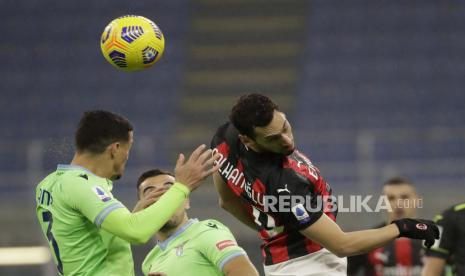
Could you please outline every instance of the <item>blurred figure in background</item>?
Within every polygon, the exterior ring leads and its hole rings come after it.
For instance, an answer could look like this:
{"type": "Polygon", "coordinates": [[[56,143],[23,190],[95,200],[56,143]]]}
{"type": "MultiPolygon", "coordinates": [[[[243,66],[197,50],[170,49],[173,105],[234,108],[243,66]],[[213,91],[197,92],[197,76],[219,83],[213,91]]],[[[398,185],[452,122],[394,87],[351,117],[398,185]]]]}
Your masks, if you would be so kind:
{"type": "MultiPolygon", "coordinates": [[[[390,242],[383,247],[374,250],[366,254],[354,256],[348,258],[348,276],[362,275],[369,276],[408,275],[411,276],[421,275],[422,263],[421,264],[422,250],[422,246],[421,241],[404,238],[399,238],[390,242]]],[[[421,203],[420,199],[412,182],[406,178],[394,177],[385,182],[383,188],[383,196],[387,196],[393,212],[386,212],[385,216],[386,220],[376,227],[382,227],[389,224],[393,221],[405,218],[416,218],[417,214],[417,209],[421,203]]]]}
{"type": "MultiPolygon", "coordinates": [[[[228,228],[218,221],[210,219],[201,221],[188,217],[186,210],[190,208],[190,202],[187,198],[173,215],[155,235],[157,244],[147,255],[143,263],[142,268],[144,275],[167,275],[218,276],[222,275],[231,276],[258,276],[257,272],[243,249],[237,245],[235,238],[228,228]]],[[[168,191],[176,182],[173,174],[157,169],[153,169],[142,173],[137,182],[137,193],[139,200],[133,212],[141,211],[158,201],[162,195],[168,191]]]]}
{"type": "Polygon", "coordinates": [[[452,275],[465,276],[465,201],[444,211],[441,215],[437,215],[435,219],[441,232],[441,237],[430,249],[426,251],[424,262],[423,276],[452,275]],[[446,264],[450,264],[451,270],[445,271],[447,267],[446,264]]]}

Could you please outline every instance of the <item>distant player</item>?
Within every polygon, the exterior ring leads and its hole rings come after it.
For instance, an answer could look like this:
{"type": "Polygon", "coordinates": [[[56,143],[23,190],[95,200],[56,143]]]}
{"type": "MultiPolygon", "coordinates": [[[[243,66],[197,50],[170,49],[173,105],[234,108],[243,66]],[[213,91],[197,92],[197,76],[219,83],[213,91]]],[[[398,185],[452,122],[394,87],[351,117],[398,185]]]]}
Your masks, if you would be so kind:
{"type": "MultiPolygon", "coordinates": [[[[440,240],[435,243],[430,249],[426,251],[426,257],[422,276],[434,276],[441,275],[445,269],[446,265],[448,264],[452,267],[452,275],[461,276],[465,275],[465,201],[446,210],[440,215],[436,216],[435,220],[439,227],[442,234],[440,240]]],[[[446,275],[451,275],[451,274],[443,274],[446,275]]]]}
{"type": "Polygon", "coordinates": [[[263,241],[262,250],[266,275],[346,275],[346,256],[365,253],[382,246],[398,237],[407,237],[417,239],[425,239],[428,246],[432,245],[439,234],[436,225],[429,221],[410,219],[401,219],[382,228],[352,232],[343,232],[335,222],[337,213],[333,203],[325,202],[327,208],[318,208],[318,198],[331,195],[331,188],[324,180],[319,171],[306,156],[296,150],[291,126],[284,113],[267,97],[257,94],[252,94],[241,97],[230,113],[230,122],[220,126],[212,140],[212,148],[221,154],[218,161],[221,166],[220,170],[214,174],[214,181],[220,195],[220,205],[238,219],[250,227],[258,230],[263,241]],[[267,209],[264,200],[265,196],[282,203],[267,209]],[[304,198],[305,202],[292,202],[291,198],[304,198]]]}
{"type": "MultiPolygon", "coordinates": [[[[148,273],[162,273],[167,275],[200,276],[258,276],[245,251],[238,246],[234,237],[227,227],[215,220],[210,219],[202,221],[188,218],[186,210],[191,206],[187,198],[170,219],[156,234],[158,243],[150,252],[143,263],[142,268],[144,275],[151,275],[148,273]]],[[[140,176],[137,185],[139,201],[134,211],[142,210],[155,202],[174,185],[175,179],[172,174],[156,169],[145,172],[140,176]]]]}
{"type": "MultiPolygon", "coordinates": [[[[421,240],[414,240],[406,238],[399,238],[388,243],[384,246],[376,249],[366,254],[354,256],[348,258],[348,276],[356,275],[375,276],[402,275],[417,276],[421,276],[423,251],[421,240]]],[[[386,196],[390,203],[393,212],[386,212],[386,221],[377,227],[382,227],[389,224],[393,221],[405,218],[416,218],[416,212],[419,205],[419,197],[413,184],[409,179],[398,177],[394,177],[386,181],[383,186],[383,196],[386,196]]]]}
{"type": "Polygon", "coordinates": [[[134,275],[134,266],[129,242],[136,243],[144,243],[165,224],[187,197],[191,191],[197,187],[201,181],[213,172],[212,166],[215,156],[203,146],[197,148],[186,162],[181,154],[175,168],[176,181],[157,203],[136,214],[132,213],[112,195],[112,181],[121,178],[133,141],[133,128],[129,121],[121,116],[107,111],[92,111],[85,113],[80,122],[75,136],[76,150],[75,156],[69,165],[58,165],[58,169],[39,183],[36,189],[37,216],[43,232],[50,245],[59,274],[64,275],[134,275]]]}

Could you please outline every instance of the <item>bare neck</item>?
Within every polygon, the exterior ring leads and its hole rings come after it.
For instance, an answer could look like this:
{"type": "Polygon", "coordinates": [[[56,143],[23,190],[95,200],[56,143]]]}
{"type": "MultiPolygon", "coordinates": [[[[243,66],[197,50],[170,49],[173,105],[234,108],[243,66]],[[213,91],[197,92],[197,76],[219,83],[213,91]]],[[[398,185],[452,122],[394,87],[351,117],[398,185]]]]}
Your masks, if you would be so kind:
{"type": "Polygon", "coordinates": [[[188,218],[186,214],[183,218],[183,220],[175,227],[166,231],[159,231],[156,233],[156,237],[158,241],[162,242],[166,240],[167,239],[178,230],[184,226],[188,221],[188,218]]]}
{"type": "Polygon", "coordinates": [[[73,158],[71,162],[72,165],[77,165],[83,167],[99,177],[110,179],[112,176],[112,167],[111,163],[106,160],[104,155],[97,155],[86,153],[76,153],[73,158]]]}

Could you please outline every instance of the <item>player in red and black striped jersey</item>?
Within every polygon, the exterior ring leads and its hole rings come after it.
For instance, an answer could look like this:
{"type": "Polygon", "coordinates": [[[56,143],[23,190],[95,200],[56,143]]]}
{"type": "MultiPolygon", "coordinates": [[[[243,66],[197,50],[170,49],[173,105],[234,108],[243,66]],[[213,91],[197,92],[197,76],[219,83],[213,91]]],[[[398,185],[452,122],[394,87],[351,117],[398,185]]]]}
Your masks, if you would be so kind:
{"type": "MultiPolygon", "coordinates": [[[[250,215],[258,226],[261,238],[267,241],[262,248],[265,259],[265,265],[270,265],[306,255],[317,251],[323,248],[318,244],[304,237],[298,231],[306,228],[320,218],[322,214],[321,210],[313,213],[306,219],[300,219],[288,213],[281,213],[277,211],[264,212],[266,196],[276,196],[289,194],[308,195],[331,195],[331,189],[321,176],[317,168],[313,166],[305,156],[296,150],[289,155],[284,155],[269,153],[262,155],[248,149],[238,141],[238,132],[231,124],[227,123],[221,127],[213,140],[213,145],[221,155],[219,162],[224,162],[220,170],[222,178],[227,181],[234,194],[251,203],[246,206],[250,215]],[[229,146],[236,143],[237,147],[229,146]]],[[[334,221],[337,214],[337,208],[332,212],[327,210],[326,214],[334,221]]]]}
{"type": "Polygon", "coordinates": [[[221,168],[214,175],[214,182],[220,196],[220,205],[243,223],[259,231],[263,241],[262,249],[266,275],[346,275],[346,267],[345,256],[365,253],[379,247],[400,236],[427,240],[428,245],[433,244],[438,235],[438,230],[434,223],[427,221],[408,219],[399,220],[382,228],[352,232],[343,232],[335,222],[337,203],[324,200],[324,196],[331,195],[330,186],[325,182],[317,168],[300,152],[295,147],[291,126],[286,117],[269,98],[259,94],[243,95],[232,109],[229,122],[221,126],[212,140],[212,148],[220,154],[221,168]]]}
{"type": "MultiPolygon", "coordinates": [[[[381,276],[395,276],[400,275],[417,276],[421,276],[423,249],[421,241],[404,238],[399,238],[388,243],[384,246],[376,249],[366,254],[354,256],[348,258],[348,275],[381,276]]],[[[411,181],[405,178],[395,177],[385,181],[383,188],[383,196],[386,196],[390,203],[393,212],[386,212],[386,222],[377,227],[382,227],[388,224],[392,221],[404,218],[415,218],[417,209],[420,205],[420,201],[416,190],[411,181]]]]}

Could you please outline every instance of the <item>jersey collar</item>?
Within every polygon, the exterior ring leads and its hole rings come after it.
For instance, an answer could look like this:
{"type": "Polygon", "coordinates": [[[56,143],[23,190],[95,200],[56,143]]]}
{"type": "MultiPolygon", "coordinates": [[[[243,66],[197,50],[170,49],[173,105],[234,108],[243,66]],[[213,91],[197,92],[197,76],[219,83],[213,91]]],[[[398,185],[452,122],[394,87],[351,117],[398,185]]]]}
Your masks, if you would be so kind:
{"type": "Polygon", "coordinates": [[[58,163],[57,170],[81,170],[86,172],[87,173],[92,175],[93,176],[100,178],[103,178],[101,177],[96,175],[86,168],[78,165],[68,164],[59,164],[58,163]]]}
{"type": "Polygon", "coordinates": [[[169,244],[169,243],[177,237],[179,236],[193,224],[198,222],[198,219],[189,219],[185,224],[169,237],[169,238],[162,242],[158,241],[157,240],[157,245],[164,251],[169,244]]]}

